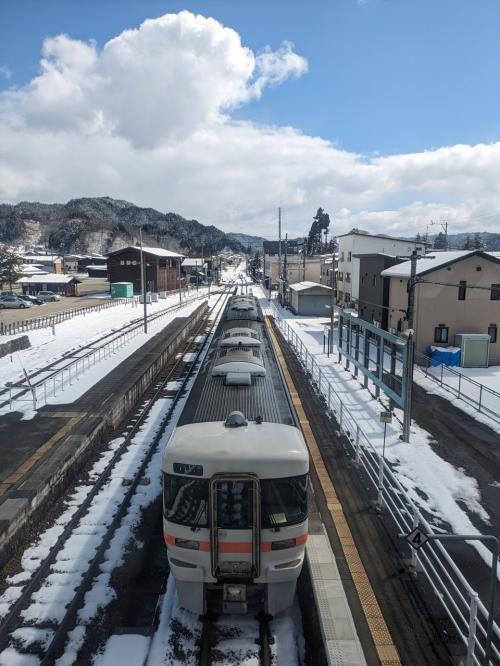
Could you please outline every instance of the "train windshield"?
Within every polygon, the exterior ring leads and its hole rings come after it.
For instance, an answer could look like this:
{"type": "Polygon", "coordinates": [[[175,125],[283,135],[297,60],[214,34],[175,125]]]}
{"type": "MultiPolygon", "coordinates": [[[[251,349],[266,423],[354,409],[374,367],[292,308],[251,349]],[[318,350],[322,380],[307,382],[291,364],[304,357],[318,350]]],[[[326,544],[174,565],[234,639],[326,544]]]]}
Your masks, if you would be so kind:
{"type": "Polygon", "coordinates": [[[308,474],[300,476],[274,479],[261,479],[261,528],[268,528],[281,527],[302,522],[307,519],[307,500],[308,474]]]}
{"type": "Polygon", "coordinates": [[[200,527],[208,527],[208,505],[209,479],[196,479],[187,477],[168,474],[164,474],[164,481],[163,485],[164,493],[164,514],[166,519],[177,524],[200,527]]]}

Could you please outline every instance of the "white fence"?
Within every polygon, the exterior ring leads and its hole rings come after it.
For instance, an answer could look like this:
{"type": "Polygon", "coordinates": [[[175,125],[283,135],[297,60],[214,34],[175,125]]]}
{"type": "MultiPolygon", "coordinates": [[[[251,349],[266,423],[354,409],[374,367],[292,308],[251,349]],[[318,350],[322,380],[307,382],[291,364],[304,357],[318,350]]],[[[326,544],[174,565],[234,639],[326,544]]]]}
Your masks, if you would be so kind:
{"type": "MultiPolygon", "coordinates": [[[[325,398],[328,408],[335,418],[352,448],[356,464],[365,471],[378,497],[380,505],[384,507],[392,518],[399,534],[408,534],[419,525],[429,535],[438,535],[422,515],[386,462],[373,446],[354,416],[342,401],[339,395],[301,339],[273,305],[272,311],[276,324],[308,374],[317,391],[325,398]]],[[[467,656],[466,665],[483,664],[487,631],[488,613],[487,608],[443,544],[436,540],[429,540],[418,552],[409,547],[412,565],[415,571],[421,571],[441,602],[465,647],[467,656]]],[[[490,665],[500,663],[500,628],[494,622],[490,665]]]]}

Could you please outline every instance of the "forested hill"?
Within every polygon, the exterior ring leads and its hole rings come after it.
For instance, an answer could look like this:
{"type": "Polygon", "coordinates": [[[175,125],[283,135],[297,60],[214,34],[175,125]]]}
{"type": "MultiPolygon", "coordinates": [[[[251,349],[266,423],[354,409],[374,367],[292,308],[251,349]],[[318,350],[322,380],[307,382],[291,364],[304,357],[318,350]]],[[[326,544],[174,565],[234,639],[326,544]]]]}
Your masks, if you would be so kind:
{"type": "Polygon", "coordinates": [[[244,250],[241,243],[213,226],[206,226],[195,220],[188,220],[175,213],[162,213],[152,208],[143,208],[126,201],[104,197],[74,199],[64,204],[45,204],[34,202],[22,202],[16,205],[0,204],[0,242],[33,245],[41,243],[60,253],[106,253],[137,241],[141,225],[145,244],[160,245],[171,250],[186,253],[202,251],[206,254],[227,248],[236,252],[244,250]]]}

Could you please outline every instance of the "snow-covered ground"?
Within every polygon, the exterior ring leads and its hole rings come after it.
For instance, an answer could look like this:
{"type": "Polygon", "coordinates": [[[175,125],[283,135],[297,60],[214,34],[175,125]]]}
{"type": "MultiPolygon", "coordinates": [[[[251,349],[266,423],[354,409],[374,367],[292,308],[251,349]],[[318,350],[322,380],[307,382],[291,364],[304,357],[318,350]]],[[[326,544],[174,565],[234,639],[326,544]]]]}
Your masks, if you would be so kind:
{"type": "MultiPolygon", "coordinates": [[[[32,598],[32,602],[21,615],[26,624],[12,633],[13,643],[0,654],[0,666],[21,666],[39,663],[38,657],[25,654],[20,646],[27,649],[34,644],[45,646],[49,644],[54,632],[50,626],[60,621],[64,615],[66,606],[73,598],[75,591],[87,569],[89,562],[101,544],[103,535],[128,489],[123,480],[134,478],[161,425],[172,399],[162,397],[155,404],[125,453],[114,467],[110,480],[95,497],[89,510],[80,520],[77,527],[58,552],[50,574],[32,598]]],[[[140,523],[142,512],[161,494],[161,459],[163,447],[167,444],[194,381],[192,377],[184,394],[177,404],[161,437],[160,442],[144,473],[150,480],[149,484],[139,486],[131,501],[125,517],[115,533],[105,554],[100,574],[96,578],[90,591],[86,594],[83,606],[78,613],[78,625],[72,632],[64,654],[57,662],[58,666],[66,666],[77,663],[77,652],[85,642],[86,627],[106,605],[113,600],[115,593],[110,583],[112,571],[122,564],[125,551],[132,544],[140,548],[140,543],[134,543],[134,530],[140,523]]],[[[54,525],[43,532],[34,544],[23,553],[20,570],[8,578],[9,586],[0,597],[0,619],[4,617],[22,592],[24,586],[41,564],[85,498],[123,440],[119,438],[112,441],[94,465],[86,483],[77,487],[71,497],[66,500],[64,510],[54,525]]],[[[137,637],[137,641],[130,640],[126,647],[140,654],[142,637],[137,637]]],[[[220,316],[225,300],[220,305],[212,316],[220,316]]],[[[173,383],[167,387],[173,390],[179,387],[173,383]]],[[[122,663],[142,663],[128,661],[122,663]]]]}
{"type": "Polygon", "coordinates": [[[451,369],[443,366],[430,367],[427,373],[435,378],[425,376],[425,369],[416,366],[414,376],[414,381],[429,393],[437,395],[449,401],[455,406],[468,414],[478,421],[488,426],[500,434],[500,366],[493,366],[486,368],[465,368],[455,367],[451,369]]]}
{"type": "MultiPolygon", "coordinates": [[[[141,316],[142,310],[129,304],[125,304],[99,313],[83,314],[58,325],[55,337],[49,328],[30,332],[31,347],[26,350],[16,352],[0,359],[0,386],[23,379],[25,370],[28,374],[42,370],[48,365],[57,361],[67,354],[77,359],[79,350],[95,341],[98,347],[98,339],[105,334],[115,332],[119,336],[121,328],[141,316]]],[[[193,298],[183,306],[149,322],[147,334],[137,328],[137,335],[131,336],[122,343],[111,346],[102,354],[92,356],[92,363],[84,364],[79,362],[79,373],[73,371],[71,382],[68,372],[59,374],[57,378],[49,382],[46,387],[39,386],[37,390],[37,408],[47,404],[65,404],[73,402],[164,328],[176,317],[189,315],[202,301],[193,298]]],[[[36,414],[30,394],[26,394],[13,402],[12,409],[23,412],[23,419],[31,418],[36,414]]],[[[148,306],[148,311],[152,314],[157,314],[178,304],[178,298],[170,297],[165,301],[148,306]]],[[[9,412],[11,407],[7,405],[0,409],[0,414],[9,412]]],[[[44,375],[39,373],[34,382],[43,381],[44,375]]],[[[213,303],[218,296],[212,294],[208,302],[213,303]]],[[[64,361],[60,367],[64,367],[69,361],[64,361]]]]}
{"type": "MultiPolygon", "coordinates": [[[[453,533],[480,533],[469,515],[474,514],[475,523],[489,524],[489,517],[482,505],[477,481],[463,470],[442,459],[433,447],[434,441],[429,433],[412,421],[410,444],[400,440],[402,412],[396,408],[394,414],[399,418],[387,426],[385,457],[408,495],[428,519],[439,529],[446,529],[449,524],[453,533]]],[[[328,358],[323,351],[323,328],[329,319],[318,317],[297,317],[274,301],[272,308],[260,287],[254,287],[254,293],[260,295],[261,307],[270,314],[281,315],[296,333],[322,370],[323,375],[331,384],[343,405],[347,408],[373,448],[382,456],[384,441],[384,424],[380,422],[380,412],[386,410],[387,405],[378,400],[356,379],[338,363],[337,338],[334,333],[334,353],[328,358]]],[[[476,550],[489,565],[491,561],[491,554],[485,547],[476,544],[476,550]]]]}

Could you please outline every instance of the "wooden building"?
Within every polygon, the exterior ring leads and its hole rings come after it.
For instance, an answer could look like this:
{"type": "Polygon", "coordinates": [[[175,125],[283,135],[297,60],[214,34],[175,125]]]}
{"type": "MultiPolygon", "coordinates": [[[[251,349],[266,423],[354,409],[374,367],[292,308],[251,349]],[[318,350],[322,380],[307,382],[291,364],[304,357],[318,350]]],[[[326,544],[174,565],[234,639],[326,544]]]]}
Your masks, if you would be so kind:
{"type": "MultiPolygon", "coordinates": [[[[178,278],[183,255],[160,248],[143,247],[143,252],[145,272],[146,291],[154,292],[175,290],[178,286],[178,278]]],[[[111,283],[120,282],[129,282],[133,284],[135,294],[141,293],[141,269],[140,260],[141,254],[140,247],[130,246],[109,254],[107,263],[109,280],[111,283]]]]}

